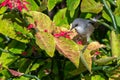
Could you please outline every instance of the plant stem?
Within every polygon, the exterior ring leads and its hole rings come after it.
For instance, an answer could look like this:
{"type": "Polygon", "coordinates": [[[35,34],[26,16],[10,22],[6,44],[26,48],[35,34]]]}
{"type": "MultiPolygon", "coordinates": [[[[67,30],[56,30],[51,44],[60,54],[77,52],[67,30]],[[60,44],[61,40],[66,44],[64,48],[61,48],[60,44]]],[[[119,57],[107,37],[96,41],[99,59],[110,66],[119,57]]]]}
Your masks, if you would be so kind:
{"type": "Polygon", "coordinates": [[[100,20],[97,20],[95,21],[105,26],[111,30],[115,31],[115,29],[111,26],[104,22],[100,20]]]}
{"type": "Polygon", "coordinates": [[[113,28],[114,28],[116,33],[118,34],[119,32],[116,21],[115,17],[112,12],[110,8],[108,6],[106,2],[106,0],[102,0],[103,3],[107,11],[111,18],[113,24],[113,28]]]}
{"type": "Polygon", "coordinates": [[[40,80],[37,76],[33,75],[25,74],[23,76],[36,79],[36,80],[40,80]]]}

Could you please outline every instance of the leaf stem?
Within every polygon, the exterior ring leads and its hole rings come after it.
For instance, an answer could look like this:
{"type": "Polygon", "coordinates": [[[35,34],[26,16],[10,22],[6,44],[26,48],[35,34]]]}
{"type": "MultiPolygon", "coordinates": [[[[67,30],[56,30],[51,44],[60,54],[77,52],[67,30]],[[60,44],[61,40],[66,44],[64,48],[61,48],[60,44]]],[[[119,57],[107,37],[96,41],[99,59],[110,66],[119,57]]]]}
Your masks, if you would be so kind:
{"type": "Polygon", "coordinates": [[[108,13],[111,18],[113,24],[113,28],[114,28],[116,33],[118,34],[119,32],[117,25],[117,23],[115,17],[112,12],[110,8],[108,6],[106,2],[106,0],[102,0],[103,3],[108,13]]]}
{"type": "Polygon", "coordinates": [[[25,74],[23,74],[24,77],[35,78],[33,79],[40,80],[37,76],[33,75],[25,74]]]}

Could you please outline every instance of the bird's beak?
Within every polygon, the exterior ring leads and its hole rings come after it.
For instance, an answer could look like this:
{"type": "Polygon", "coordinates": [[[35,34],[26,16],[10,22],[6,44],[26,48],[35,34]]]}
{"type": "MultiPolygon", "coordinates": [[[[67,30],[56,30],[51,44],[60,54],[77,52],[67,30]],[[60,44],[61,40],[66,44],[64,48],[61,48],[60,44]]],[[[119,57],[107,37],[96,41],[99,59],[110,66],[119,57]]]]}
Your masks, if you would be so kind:
{"type": "Polygon", "coordinates": [[[70,24],[70,31],[73,29],[72,24],[70,24]]]}

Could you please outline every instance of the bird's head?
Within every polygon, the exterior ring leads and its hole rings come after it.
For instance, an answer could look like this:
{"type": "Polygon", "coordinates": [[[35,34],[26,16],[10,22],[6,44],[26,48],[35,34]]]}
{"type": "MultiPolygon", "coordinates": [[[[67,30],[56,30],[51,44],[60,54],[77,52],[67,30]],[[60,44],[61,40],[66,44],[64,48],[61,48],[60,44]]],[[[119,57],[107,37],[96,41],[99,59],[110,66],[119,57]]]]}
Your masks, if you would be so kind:
{"type": "Polygon", "coordinates": [[[75,19],[70,25],[70,30],[74,29],[74,28],[79,26],[80,24],[79,25],[80,19],[75,19]]]}

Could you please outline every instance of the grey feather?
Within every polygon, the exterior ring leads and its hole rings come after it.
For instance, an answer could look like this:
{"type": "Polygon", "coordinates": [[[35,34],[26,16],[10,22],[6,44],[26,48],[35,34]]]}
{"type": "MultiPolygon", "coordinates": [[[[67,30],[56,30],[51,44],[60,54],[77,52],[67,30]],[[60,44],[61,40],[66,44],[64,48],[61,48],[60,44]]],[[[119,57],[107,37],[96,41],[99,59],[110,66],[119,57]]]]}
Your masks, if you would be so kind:
{"type": "Polygon", "coordinates": [[[81,19],[83,18],[78,18],[74,20],[71,25],[71,29],[76,29],[76,30],[80,36],[81,35],[83,37],[87,38],[87,41],[89,41],[90,35],[93,33],[94,29],[93,25],[91,23],[93,22],[91,20],[81,19]]]}

